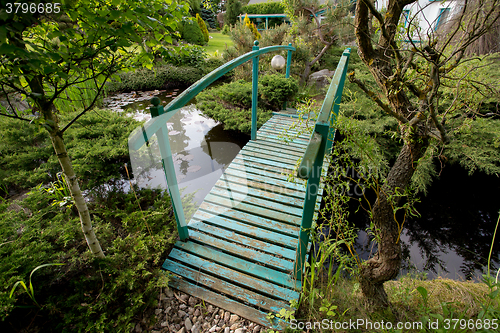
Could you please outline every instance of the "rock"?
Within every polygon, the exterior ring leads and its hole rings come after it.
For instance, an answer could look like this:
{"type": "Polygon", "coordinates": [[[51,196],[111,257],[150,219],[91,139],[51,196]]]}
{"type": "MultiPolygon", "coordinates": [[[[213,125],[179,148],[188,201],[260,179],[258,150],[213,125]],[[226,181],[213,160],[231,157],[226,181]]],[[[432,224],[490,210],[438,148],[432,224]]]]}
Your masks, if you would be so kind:
{"type": "Polygon", "coordinates": [[[335,72],[333,71],[329,71],[328,69],[324,69],[309,75],[308,84],[308,85],[312,85],[315,84],[318,89],[320,89],[328,85],[329,83],[328,79],[326,78],[332,78],[335,72]]]}
{"type": "Polygon", "coordinates": [[[189,298],[189,295],[185,294],[181,295],[180,297],[183,301],[187,302],[189,298]]]}
{"type": "Polygon", "coordinates": [[[135,327],[135,332],[137,333],[141,333],[142,331],[142,329],[139,323],[137,323],[135,327]]]}
{"type": "Polygon", "coordinates": [[[257,325],[253,328],[253,333],[259,333],[260,331],[260,327],[261,326],[257,325]]]}
{"type": "Polygon", "coordinates": [[[172,309],[172,307],[170,306],[166,308],[165,311],[166,314],[169,314],[172,309]]]}
{"type": "Polygon", "coordinates": [[[212,305],[208,305],[207,310],[210,314],[211,313],[213,312],[213,306],[212,305]]]}
{"type": "Polygon", "coordinates": [[[240,318],[238,315],[232,314],[234,315],[230,315],[229,324],[230,326],[237,322],[240,318]]]}
{"type": "Polygon", "coordinates": [[[245,329],[241,328],[237,328],[239,329],[236,329],[234,333],[244,333],[245,331],[245,329]]]}
{"type": "Polygon", "coordinates": [[[176,333],[186,333],[186,331],[185,327],[183,327],[176,333]]]}
{"type": "Polygon", "coordinates": [[[189,317],[185,319],[184,324],[187,331],[190,331],[191,330],[193,326],[191,320],[189,318],[189,317]]]}
{"type": "Polygon", "coordinates": [[[156,330],[152,330],[151,333],[161,333],[161,332],[156,330]]]}
{"type": "Polygon", "coordinates": [[[222,319],[220,319],[218,325],[219,326],[223,327],[225,325],[225,321],[222,319]]]}
{"type": "Polygon", "coordinates": [[[217,320],[220,319],[220,315],[216,314],[218,315],[215,315],[215,319],[217,320]]]}
{"type": "Polygon", "coordinates": [[[199,333],[200,331],[199,326],[200,325],[196,324],[192,327],[191,332],[194,333],[199,333]]]}
{"type": "Polygon", "coordinates": [[[162,309],[155,309],[155,315],[157,316],[161,314],[162,313],[162,309]]]}
{"type": "Polygon", "coordinates": [[[189,296],[188,304],[194,307],[195,304],[196,306],[197,302],[196,297],[195,299],[192,295],[190,298],[189,296]]]}
{"type": "Polygon", "coordinates": [[[237,329],[238,327],[239,329],[239,324],[237,323],[235,323],[230,326],[230,330],[233,331],[237,329]]]}
{"type": "Polygon", "coordinates": [[[166,321],[161,323],[161,327],[167,327],[168,326],[168,322],[166,321]]]}
{"type": "Polygon", "coordinates": [[[178,311],[178,316],[181,318],[183,318],[187,316],[187,313],[185,311],[181,310],[178,311]]]}
{"type": "Polygon", "coordinates": [[[194,308],[189,307],[188,309],[188,313],[191,315],[195,312],[194,308]]]}
{"type": "Polygon", "coordinates": [[[199,321],[198,317],[193,316],[192,319],[192,323],[197,323],[199,321]]]}
{"type": "Polygon", "coordinates": [[[225,322],[229,322],[231,316],[230,312],[226,311],[224,314],[224,320],[225,322]]]}
{"type": "Polygon", "coordinates": [[[224,333],[230,333],[230,329],[231,328],[227,327],[224,329],[224,333]]]}
{"type": "Polygon", "coordinates": [[[201,313],[198,307],[196,310],[195,310],[193,315],[197,317],[199,317],[201,313]]]}
{"type": "Polygon", "coordinates": [[[215,324],[213,327],[209,329],[209,332],[215,332],[217,328],[217,327],[215,324]]]}
{"type": "Polygon", "coordinates": [[[202,327],[204,332],[209,331],[211,325],[207,322],[203,322],[205,323],[202,323],[202,327]]]}
{"type": "Polygon", "coordinates": [[[175,296],[174,295],[174,294],[172,290],[167,288],[165,288],[165,292],[166,296],[170,298],[175,296]]]}
{"type": "Polygon", "coordinates": [[[180,304],[179,306],[180,307],[178,308],[183,310],[189,307],[185,304],[180,304]]]}

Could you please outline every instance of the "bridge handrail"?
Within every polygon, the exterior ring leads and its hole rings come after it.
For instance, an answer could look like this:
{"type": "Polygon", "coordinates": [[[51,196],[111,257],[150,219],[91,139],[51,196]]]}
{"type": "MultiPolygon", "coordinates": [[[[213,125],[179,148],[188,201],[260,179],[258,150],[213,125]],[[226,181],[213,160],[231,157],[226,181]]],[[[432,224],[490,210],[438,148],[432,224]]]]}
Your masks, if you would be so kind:
{"type": "MultiPolygon", "coordinates": [[[[297,50],[290,45],[280,45],[258,48],[258,41],[255,46],[256,50],[249,52],[230,61],[214,70],[190,86],[164,107],[160,114],[152,114],[153,119],[147,122],[146,126],[152,129],[163,125],[154,125],[150,122],[155,122],[154,118],[164,113],[170,114],[157,120],[162,123],[168,121],[178,110],[184,106],[193,98],[204,89],[228,72],[248,61],[266,53],[282,50],[287,50],[288,52],[287,60],[286,77],[288,78],[290,75],[291,51],[297,50]]],[[[131,149],[138,150],[144,143],[144,141],[142,133],[136,133],[136,135],[129,139],[129,146],[131,149]]],[[[252,121],[252,139],[255,140],[254,133],[256,130],[252,121]]],[[[153,135],[156,131],[147,131],[153,135]]],[[[252,114],[254,112],[254,108],[252,104],[252,114]]],[[[258,79],[254,76],[254,82],[258,79]]],[[[252,97],[252,103],[258,102],[254,101],[252,97]]],[[[255,113],[256,111],[256,104],[255,105],[255,113]]]]}
{"type": "Polygon", "coordinates": [[[309,239],[309,233],[314,215],[324,157],[330,153],[335,133],[335,124],[338,116],[339,108],[346,76],[350,51],[348,47],[344,52],[339,62],[318,116],[309,142],[297,172],[297,176],[303,179],[307,179],[306,192],[304,201],[302,219],[298,242],[294,272],[297,280],[301,280],[309,239]]]}
{"type": "Polygon", "coordinates": [[[265,47],[259,50],[258,41],[255,41],[252,51],[234,59],[212,71],[180,94],[172,101],[163,108],[158,97],[154,97],[150,102],[154,105],[150,108],[152,117],[146,124],[129,136],[128,144],[130,150],[137,150],[150,140],[153,135],[157,135],[164,170],[176,220],[180,240],[186,240],[189,236],[187,225],[183,211],[180,194],[175,173],[175,168],[173,163],[166,122],[193,98],[200,92],[226,73],[248,61],[253,59],[252,80],[252,131],[251,136],[252,140],[256,140],[257,120],[257,100],[259,55],[280,50],[288,50],[287,58],[286,77],[290,77],[291,52],[296,49],[290,45],[281,45],[265,47]]]}

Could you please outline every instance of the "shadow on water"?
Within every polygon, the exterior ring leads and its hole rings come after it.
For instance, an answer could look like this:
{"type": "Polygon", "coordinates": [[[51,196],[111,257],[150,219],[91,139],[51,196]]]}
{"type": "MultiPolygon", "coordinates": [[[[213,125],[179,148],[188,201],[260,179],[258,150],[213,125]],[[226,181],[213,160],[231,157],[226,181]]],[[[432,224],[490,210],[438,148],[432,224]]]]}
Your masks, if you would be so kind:
{"type": "MultiPolygon", "coordinates": [[[[177,182],[183,201],[184,214],[188,222],[194,212],[231,162],[241,149],[248,142],[249,137],[243,134],[224,130],[222,125],[212,119],[205,116],[192,104],[188,104],[173,115],[166,123],[177,182]]],[[[134,183],[141,188],[167,188],[160,151],[156,136],[153,136],[138,152],[130,151],[134,183]]],[[[166,91],[134,92],[113,96],[108,99],[108,106],[119,112],[125,112],[139,121],[152,119],[149,112],[149,101],[154,96],[158,96],[164,105],[170,102],[181,91],[175,90],[173,91],[166,91]]],[[[130,187],[126,183],[123,190],[128,191],[130,187]]]]}
{"type": "MultiPolygon", "coordinates": [[[[431,186],[427,196],[422,196],[420,202],[416,203],[416,208],[421,216],[406,220],[401,237],[403,254],[402,267],[402,274],[409,273],[422,273],[429,278],[444,277],[458,280],[467,279],[481,280],[481,275],[486,271],[488,257],[493,236],[500,209],[500,202],[497,197],[500,192],[500,178],[477,172],[470,177],[460,166],[452,165],[444,169],[440,178],[435,180],[431,186]]],[[[378,250],[376,244],[366,231],[370,224],[368,214],[362,210],[357,211],[353,204],[350,215],[349,220],[359,231],[356,246],[356,250],[362,260],[366,260],[378,250]]],[[[497,235],[492,254],[491,270],[500,268],[500,235],[497,235]]],[[[352,191],[352,197],[359,198],[352,191]]]]}

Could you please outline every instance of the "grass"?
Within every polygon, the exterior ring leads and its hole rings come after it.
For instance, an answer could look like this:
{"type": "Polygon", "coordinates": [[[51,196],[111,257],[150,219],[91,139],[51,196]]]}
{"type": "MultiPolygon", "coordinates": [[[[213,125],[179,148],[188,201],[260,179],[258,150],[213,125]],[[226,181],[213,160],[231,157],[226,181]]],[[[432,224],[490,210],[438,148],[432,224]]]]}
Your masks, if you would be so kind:
{"type": "Polygon", "coordinates": [[[215,33],[214,31],[214,33],[210,33],[210,38],[208,43],[204,48],[205,52],[206,52],[211,56],[220,56],[224,50],[228,47],[232,46],[234,44],[230,37],[219,32],[215,33]]]}

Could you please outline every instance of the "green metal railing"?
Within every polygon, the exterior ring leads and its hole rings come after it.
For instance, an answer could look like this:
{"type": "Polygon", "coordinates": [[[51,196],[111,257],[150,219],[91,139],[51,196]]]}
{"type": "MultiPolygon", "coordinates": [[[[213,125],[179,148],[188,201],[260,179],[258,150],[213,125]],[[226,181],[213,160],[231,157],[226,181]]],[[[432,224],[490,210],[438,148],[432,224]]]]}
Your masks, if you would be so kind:
{"type": "Polygon", "coordinates": [[[291,52],[296,50],[290,45],[282,45],[259,48],[258,41],[255,41],[252,51],[245,54],[219,67],[192,85],[180,94],[172,101],[167,106],[163,107],[159,98],[155,97],[150,102],[154,105],[150,108],[152,117],[139,131],[133,133],[129,138],[129,150],[137,150],[150,140],[153,135],[157,135],[163,166],[172,203],[176,219],[179,236],[181,240],[187,240],[189,236],[187,225],[184,214],[174,166],[172,156],[166,122],[193,98],[205,88],[228,72],[252,59],[252,118],[251,139],[256,141],[257,123],[258,79],[259,55],[282,50],[287,50],[286,78],[290,77],[291,52]]]}
{"type": "Polygon", "coordinates": [[[350,49],[346,49],[343,54],[339,62],[325,98],[320,112],[316,120],[315,126],[300,165],[297,172],[299,178],[307,180],[306,193],[304,201],[302,219],[296,255],[295,268],[295,279],[300,280],[302,276],[309,239],[309,233],[312,225],[321,176],[324,156],[330,154],[335,134],[335,124],[338,116],[340,103],[346,76],[350,53],[350,49]]]}

